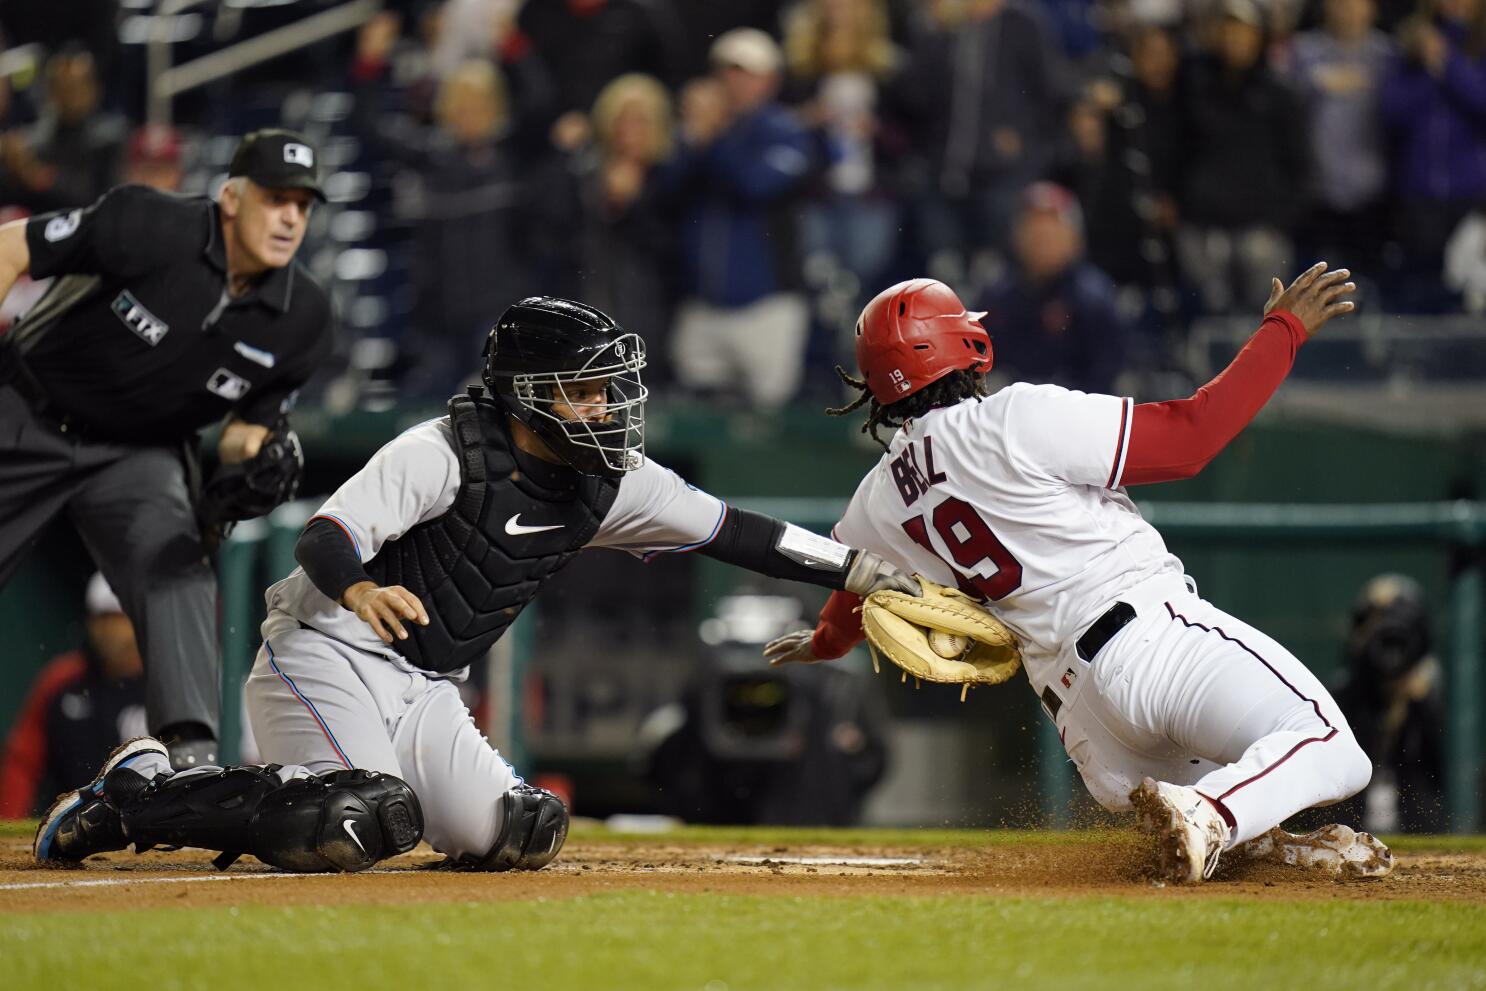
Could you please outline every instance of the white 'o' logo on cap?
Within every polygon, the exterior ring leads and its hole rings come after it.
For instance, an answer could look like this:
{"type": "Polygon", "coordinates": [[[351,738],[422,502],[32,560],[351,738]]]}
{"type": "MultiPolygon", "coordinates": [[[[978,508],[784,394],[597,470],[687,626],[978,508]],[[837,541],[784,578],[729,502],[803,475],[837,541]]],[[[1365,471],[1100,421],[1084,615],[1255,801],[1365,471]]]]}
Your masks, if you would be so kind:
{"type": "Polygon", "coordinates": [[[308,168],[314,168],[314,156],[313,151],[309,146],[299,143],[286,143],[283,152],[285,162],[302,166],[308,168]]]}

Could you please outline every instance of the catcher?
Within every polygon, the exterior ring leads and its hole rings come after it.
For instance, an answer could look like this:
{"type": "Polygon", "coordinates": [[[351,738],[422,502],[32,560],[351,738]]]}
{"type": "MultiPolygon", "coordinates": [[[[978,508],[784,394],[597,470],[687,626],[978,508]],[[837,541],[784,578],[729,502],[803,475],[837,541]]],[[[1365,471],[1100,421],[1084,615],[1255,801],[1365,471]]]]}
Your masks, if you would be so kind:
{"type": "Polygon", "coordinates": [[[1372,765],[1324,686],[1281,644],[1202,599],[1155,529],[1144,521],[1123,487],[1192,477],[1243,429],[1287,375],[1297,349],[1328,320],[1353,308],[1347,270],[1328,272],[1321,262],[1286,287],[1275,279],[1263,323],[1227,369],[1188,399],[1149,404],[1021,382],[988,395],[982,380],[994,360],[989,336],[948,287],[926,278],[894,285],[869,302],[855,328],[860,380],[844,377],[863,394],[833,416],[869,406],[865,427],[887,452],[860,485],[833,535],[958,590],[939,595],[927,581],[923,601],[910,604],[888,594],[862,601],[843,591],[832,595],[815,630],[789,634],[765,646],[771,664],[838,658],[862,637],[915,677],[970,684],[998,682],[1015,671],[1013,633],[1029,680],[1093,797],[1109,811],[1134,810],[1159,839],[1162,873],[1173,882],[1197,882],[1211,875],[1223,853],[1244,843],[1243,854],[1318,866],[1349,876],[1385,876],[1393,864],[1384,844],[1339,824],[1302,837],[1284,833],[1277,825],[1299,810],[1341,801],[1367,785],[1372,765]],[[929,631],[947,631],[965,640],[930,644],[929,631]],[[974,613],[983,601],[1006,626],[974,613]],[[888,443],[876,435],[881,424],[897,429],[888,443]]]}
{"type": "Polygon", "coordinates": [[[295,549],[301,567],[268,591],[263,644],[245,691],[256,742],[270,767],[170,774],[157,743],[144,739],[111,758],[92,785],[63,796],[38,828],[36,859],[74,861],[131,843],[203,846],[224,851],[224,864],[241,851],[292,870],[357,870],[411,847],[421,834],[454,865],[479,871],[538,870],[558,855],[567,833],[568,813],[556,795],[527,784],[478,731],[456,688],[553,574],[586,547],[607,547],[641,555],[690,550],[768,575],[864,594],[886,587],[914,593],[918,584],[883,560],[763,515],[731,508],[643,455],[644,344],[593,307],[550,297],[530,297],[511,306],[488,336],[485,387],[451,399],[448,416],[417,425],[392,441],[336,492],[307,525],[295,549]]]}

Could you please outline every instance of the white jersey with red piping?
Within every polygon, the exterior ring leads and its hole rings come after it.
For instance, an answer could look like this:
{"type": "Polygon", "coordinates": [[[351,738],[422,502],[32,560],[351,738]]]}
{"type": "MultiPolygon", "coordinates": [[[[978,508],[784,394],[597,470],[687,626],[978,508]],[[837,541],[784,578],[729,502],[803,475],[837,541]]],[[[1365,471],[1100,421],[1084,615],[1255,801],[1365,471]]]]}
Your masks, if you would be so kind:
{"type": "Polygon", "coordinates": [[[1018,383],[983,398],[969,399],[910,420],[893,436],[887,453],[862,481],[833,535],[841,542],[873,551],[911,571],[979,596],[1021,638],[1028,677],[1039,688],[1061,674],[1057,654],[1125,590],[1158,573],[1182,574],[1182,565],[1120,487],[1134,406],[1130,399],[1067,390],[1058,386],[1018,383]]]}

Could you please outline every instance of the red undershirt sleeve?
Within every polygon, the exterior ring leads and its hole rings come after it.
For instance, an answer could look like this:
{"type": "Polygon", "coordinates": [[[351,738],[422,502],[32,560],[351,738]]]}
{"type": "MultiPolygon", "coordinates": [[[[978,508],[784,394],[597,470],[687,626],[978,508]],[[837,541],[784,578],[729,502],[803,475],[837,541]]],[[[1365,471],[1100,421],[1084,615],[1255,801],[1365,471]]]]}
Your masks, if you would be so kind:
{"type": "Polygon", "coordinates": [[[862,605],[862,597],[840,590],[833,592],[822,611],[812,641],[812,649],[817,658],[832,659],[841,657],[863,639],[860,614],[855,611],[862,605]]]}
{"type": "Polygon", "coordinates": [[[1304,326],[1292,313],[1277,310],[1270,313],[1229,366],[1189,398],[1134,406],[1127,458],[1118,484],[1146,484],[1194,477],[1248,424],[1278,388],[1291,369],[1298,348],[1305,340],[1304,326]]]}

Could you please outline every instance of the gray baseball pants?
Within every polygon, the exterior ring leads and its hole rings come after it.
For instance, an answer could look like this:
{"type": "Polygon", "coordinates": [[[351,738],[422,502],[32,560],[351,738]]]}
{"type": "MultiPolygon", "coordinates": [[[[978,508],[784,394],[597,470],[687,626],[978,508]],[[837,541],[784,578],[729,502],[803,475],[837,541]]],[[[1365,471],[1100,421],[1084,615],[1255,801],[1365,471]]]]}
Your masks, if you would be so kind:
{"type": "Polygon", "coordinates": [[[47,524],[65,511],[133,623],[147,671],[146,716],[152,734],[180,721],[203,724],[215,737],[219,727],[221,661],[217,635],[217,582],[205,554],[190,495],[180,447],[128,445],[81,438],[35,412],[13,388],[0,385],[0,590],[8,582],[47,524]]]}
{"type": "Polygon", "coordinates": [[[425,821],[424,839],[437,851],[452,857],[483,858],[492,850],[502,824],[500,797],[522,780],[477,728],[454,683],[405,668],[384,657],[360,650],[299,624],[284,613],[271,611],[264,625],[265,640],[244,690],[248,713],[263,761],[286,765],[300,765],[317,774],[348,768],[375,770],[401,778],[418,795],[425,821]]]}

